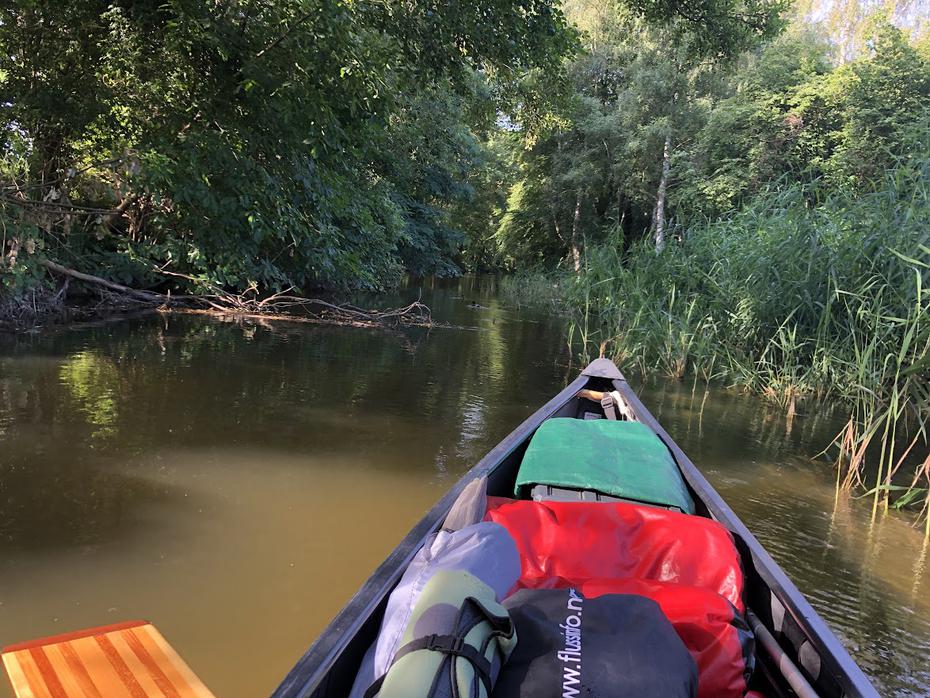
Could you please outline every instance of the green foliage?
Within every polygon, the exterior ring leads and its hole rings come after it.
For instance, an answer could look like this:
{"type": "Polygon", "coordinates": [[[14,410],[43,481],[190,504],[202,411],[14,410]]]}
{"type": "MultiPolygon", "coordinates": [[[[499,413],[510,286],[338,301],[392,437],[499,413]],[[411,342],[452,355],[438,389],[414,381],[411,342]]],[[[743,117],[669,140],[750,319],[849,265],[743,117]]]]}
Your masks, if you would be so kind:
{"type": "Polygon", "coordinates": [[[568,302],[575,310],[583,352],[590,358],[606,343],[607,351],[627,367],[660,371],[678,379],[689,374],[746,388],[776,400],[793,414],[804,399],[849,406],[850,426],[836,441],[847,487],[861,480],[867,447],[878,491],[884,498],[893,494],[892,479],[907,462],[919,462],[927,451],[930,416],[930,293],[930,157],[915,161],[904,160],[887,172],[874,191],[863,195],[831,190],[826,182],[808,186],[797,185],[757,198],[737,213],[680,230],[684,242],[657,255],[649,245],[638,245],[623,259],[611,245],[589,249],[586,271],[569,286],[568,302]]]}
{"type": "Polygon", "coordinates": [[[209,2],[202,0],[171,0],[163,3],[15,1],[0,8],[0,155],[4,159],[2,215],[18,223],[2,249],[5,256],[31,231],[47,244],[45,254],[124,281],[189,284],[154,272],[156,268],[193,279],[194,286],[248,287],[383,286],[395,283],[405,268],[421,273],[454,272],[462,237],[448,221],[447,210],[472,195],[467,179],[482,161],[472,128],[485,127],[494,96],[484,83],[538,67],[552,71],[573,40],[561,14],[549,0],[412,5],[388,1],[296,0],[209,2]]]}
{"type": "Polygon", "coordinates": [[[497,234],[502,257],[510,266],[557,264],[581,238],[589,243],[635,238],[652,220],[662,167],[664,141],[669,137],[675,144],[704,125],[709,107],[709,97],[717,81],[718,64],[695,59],[689,37],[679,37],[674,31],[645,24],[627,12],[599,19],[588,32],[588,48],[567,66],[567,84],[555,87],[568,93],[553,103],[547,119],[533,113],[529,137],[522,152],[518,152],[519,172],[497,234]]]}
{"type": "Polygon", "coordinates": [[[868,193],[902,155],[927,152],[930,117],[930,63],[893,25],[875,21],[867,54],[853,62],[834,68],[829,42],[807,27],[799,27],[730,62],[695,60],[689,41],[701,41],[695,32],[676,42],[674,31],[645,25],[628,14],[616,13],[587,20],[587,50],[572,60],[566,71],[567,84],[555,83],[555,90],[567,93],[551,106],[548,121],[534,113],[532,134],[514,156],[520,167],[496,236],[503,261],[514,267],[541,265],[552,268],[570,255],[573,223],[578,222],[576,237],[595,245],[611,238],[625,249],[656,226],[656,206],[661,197],[668,217],[682,226],[725,215],[780,187],[824,182],[811,192],[868,193]],[[665,142],[670,149],[665,193],[660,193],[665,142]]]}
{"type": "Polygon", "coordinates": [[[449,274],[528,256],[547,264],[567,246],[577,251],[588,223],[636,225],[649,215],[646,200],[654,184],[655,146],[670,129],[689,129],[698,61],[732,55],[779,31],[782,0],[720,0],[688,4],[634,0],[609,5],[591,35],[605,38],[604,50],[565,66],[579,39],[554,0],[496,0],[437,4],[373,0],[229,0],[168,0],[164,2],[13,0],[0,8],[0,209],[8,236],[1,247],[3,284],[15,294],[44,278],[38,263],[46,257],[126,283],[196,292],[207,289],[351,287],[382,288],[396,283],[403,273],[449,274]],[[543,216],[515,214],[496,239],[488,233],[506,209],[503,191],[515,172],[526,179],[526,199],[552,209],[543,216]],[[538,143],[538,152],[558,173],[540,185],[531,181],[541,169],[515,164],[495,142],[538,143]],[[555,244],[541,244],[540,220],[562,231],[555,244]],[[32,262],[14,252],[27,243],[39,251],[32,262]],[[511,238],[525,241],[526,254],[507,250],[511,238]],[[617,42],[632,30],[649,41],[617,42]],[[582,228],[571,212],[581,209],[582,228]]]}
{"type": "MultiPolygon", "coordinates": [[[[925,258],[924,248],[930,247],[930,191],[927,185],[930,163],[919,167],[903,163],[888,173],[880,190],[864,196],[825,193],[822,185],[792,188],[759,198],[736,214],[681,230],[684,242],[659,256],[642,245],[634,248],[625,264],[617,264],[609,249],[591,250],[587,285],[601,290],[589,299],[591,306],[608,308],[606,320],[616,312],[629,315],[645,306],[661,316],[669,310],[668,295],[675,290],[674,314],[684,318],[691,313],[697,323],[707,319],[719,333],[721,354],[757,363],[766,351],[771,351],[772,339],[792,327],[803,340],[849,338],[862,314],[840,312],[839,308],[880,301],[884,316],[906,316],[918,296],[920,278],[930,279],[917,262],[925,258]],[[838,323],[836,327],[825,333],[823,322],[838,323]],[[820,206],[810,207],[809,200],[820,198],[820,206]],[[696,310],[688,308],[694,299],[700,301],[696,310]]],[[[811,383],[832,382],[832,377],[824,373],[811,383]]],[[[806,363],[815,364],[813,353],[806,354],[806,363]]],[[[807,352],[813,352],[816,345],[809,342],[807,352]]],[[[843,389],[839,381],[830,389],[843,389]]],[[[710,357],[694,357],[698,363],[710,357]]]]}
{"type": "Polygon", "coordinates": [[[504,131],[493,132],[481,145],[482,158],[477,169],[471,177],[474,184],[472,195],[466,200],[462,200],[450,210],[450,217],[465,234],[466,244],[462,251],[461,265],[466,269],[479,272],[497,270],[499,266],[499,258],[494,234],[507,204],[508,187],[515,177],[515,168],[510,158],[514,134],[504,131]]]}
{"type": "Polygon", "coordinates": [[[930,108],[930,63],[905,41],[901,31],[887,24],[877,25],[870,55],[833,70],[827,59],[829,47],[815,35],[806,32],[787,34],[767,48],[733,77],[734,92],[714,106],[690,153],[684,156],[685,170],[673,199],[683,209],[718,216],[777,183],[808,182],[824,178],[832,188],[867,193],[904,152],[925,152],[928,141],[925,128],[930,108]]]}
{"type": "Polygon", "coordinates": [[[691,45],[691,52],[700,55],[727,56],[735,55],[756,45],[761,40],[773,38],[784,28],[783,14],[792,6],[790,0],[631,0],[630,7],[650,22],[656,23],[672,19],[676,39],[686,39],[691,45]]]}

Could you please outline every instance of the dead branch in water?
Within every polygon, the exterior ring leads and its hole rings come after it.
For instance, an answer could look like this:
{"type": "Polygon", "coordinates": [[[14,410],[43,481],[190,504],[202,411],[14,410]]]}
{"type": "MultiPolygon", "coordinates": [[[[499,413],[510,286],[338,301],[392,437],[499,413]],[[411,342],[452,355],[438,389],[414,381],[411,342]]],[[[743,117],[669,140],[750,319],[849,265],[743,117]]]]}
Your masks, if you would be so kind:
{"type": "Polygon", "coordinates": [[[46,259],[42,264],[53,273],[100,287],[106,294],[114,294],[135,304],[157,308],[161,312],[177,312],[238,317],[255,320],[275,320],[293,322],[348,325],[364,327],[403,326],[434,327],[429,307],[417,300],[404,307],[381,310],[360,308],[348,303],[338,304],[315,298],[306,298],[291,294],[292,288],[261,298],[255,285],[239,295],[215,288],[211,294],[197,295],[175,295],[135,289],[66,267],[46,259]]]}

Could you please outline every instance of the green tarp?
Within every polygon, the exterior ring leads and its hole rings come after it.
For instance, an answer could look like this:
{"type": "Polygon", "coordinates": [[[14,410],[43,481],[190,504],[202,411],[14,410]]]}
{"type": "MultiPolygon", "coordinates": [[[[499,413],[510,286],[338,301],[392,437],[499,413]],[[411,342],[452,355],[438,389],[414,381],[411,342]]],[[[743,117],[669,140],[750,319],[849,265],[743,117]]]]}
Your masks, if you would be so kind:
{"type": "Polygon", "coordinates": [[[519,495],[538,484],[582,490],[591,490],[608,495],[657,505],[675,507],[687,513],[694,513],[694,505],[676,465],[665,445],[649,428],[638,422],[563,418],[554,418],[544,421],[532,438],[525,454],[517,476],[515,495],[519,495]]]}

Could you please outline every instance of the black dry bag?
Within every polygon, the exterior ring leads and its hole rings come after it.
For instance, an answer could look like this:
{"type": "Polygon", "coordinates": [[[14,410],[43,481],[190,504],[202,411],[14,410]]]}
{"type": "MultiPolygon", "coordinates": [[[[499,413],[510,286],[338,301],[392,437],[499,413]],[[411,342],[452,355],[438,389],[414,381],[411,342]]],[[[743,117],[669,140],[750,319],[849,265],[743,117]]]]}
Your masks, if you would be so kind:
{"type": "Polygon", "coordinates": [[[501,672],[493,691],[493,698],[572,698],[576,697],[621,698],[693,698],[697,691],[697,665],[655,601],[635,595],[610,594],[588,599],[572,589],[519,590],[505,601],[520,640],[501,672]]]}

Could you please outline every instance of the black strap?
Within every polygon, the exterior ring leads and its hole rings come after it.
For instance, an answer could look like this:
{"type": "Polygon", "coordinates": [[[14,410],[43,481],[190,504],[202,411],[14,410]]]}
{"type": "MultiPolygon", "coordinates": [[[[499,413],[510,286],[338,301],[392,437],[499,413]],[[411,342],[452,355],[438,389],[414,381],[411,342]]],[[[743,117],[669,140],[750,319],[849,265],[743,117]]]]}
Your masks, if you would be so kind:
{"type": "Polygon", "coordinates": [[[491,691],[491,664],[484,655],[472,646],[466,643],[462,637],[451,635],[433,635],[413,640],[398,651],[395,660],[409,653],[420,650],[438,651],[448,655],[465,659],[470,663],[484,685],[489,695],[491,691]]]}
{"type": "MultiPolygon", "coordinates": [[[[478,609],[480,617],[468,627],[459,630],[460,635],[436,634],[414,639],[398,649],[391,662],[391,667],[404,656],[416,651],[428,650],[466,659],[471,665],[484,686],[487,695],[491,696],[491,664],[483,654],[464,641],[464,637],[476,626],[482,622],[487,622],[491,627],[492,631],[489,636],[488,640],[498,637],[511,638],[514,632],[512,620],[509,616],[498,616],[491,612],[475,597],[465,597],[464,602],[469,603],[478,609]]],[[[387,672],[372,683],[365,692],[363,698],[374,698],[379,692],[387,676],[387,672]]]]}
{"type": "Polygon", "coordinates": [[[381,687],[384,682],[386,678],[387,674],[383,674],[370,685],[366,690],[362,698],[374,698],[380,691],[381,687]]]}
{"type": "MultiPolygon", "coordinates": [[[[399,649],[393,658],[392,665],[408,654],[423,650],[435,651],[465,659],[470,662],[477,675],[483,684],[489,696],[491,692],[491,664],[487,658],[470,645],[466,643],[462,637],[451,635],[438,635],[434,634],[412,640],[399,649]]],[[[383,674],[365,691],[364,698],[372,698],[377,695],[387,675],[383,674]]]]}

